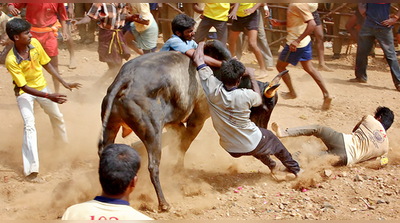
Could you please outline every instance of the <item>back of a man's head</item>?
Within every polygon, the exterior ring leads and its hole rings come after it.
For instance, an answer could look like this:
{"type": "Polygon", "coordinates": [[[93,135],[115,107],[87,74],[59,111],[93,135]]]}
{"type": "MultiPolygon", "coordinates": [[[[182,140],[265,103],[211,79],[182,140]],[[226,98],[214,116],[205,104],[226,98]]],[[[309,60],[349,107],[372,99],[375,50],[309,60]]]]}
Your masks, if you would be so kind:
{"type": "Polygon", "coordinates": [[[375,118],[379,118],[380,116],[380,121],[386,130],[388,130],[391,126],[394,120],[394,115],[393,111],[386,107],[379,106],[376,110],[375,114],[375,118]]]}
{"type": "Polygon", "coordinates": [[[224,85],[228,85],[232,86],[236,84],[237,82],[242,76],[245,71],[245,67],[241,62],[236,59],[233,58],[226,61],[223,61],[221,67],[221,81],[222,81],[224,85]]]}
{"type": "Polygon", "coordinates": [[[187,29],[194,27],[195,23],[194,19],[191,17],[185,14],[178,14],[173,20],[171,24],[173,33],[176,34],[176,31],[178,31],[182,34],[187,29]]]}
{"type": "Polygon", "coordinates": [[[99,176],[101,185],[104,192],[108,195],[120,195],[124,193],[136,175],[140,167],[140,155],[131,147],[127,145],[121,144],[111,144],[106,146],[101,154],[100,158],[99,169],[99,176]]]}
{"type": "Polygon", "coordinates": [[[9,38],[13,41],[15,41],[14,38],[15,34],[16,35],[22,34],[21,33],[31,29],[31,24],[25,20],[17,18],[14,18],[7,22],[6,27],[6,32],[9,38]]]}

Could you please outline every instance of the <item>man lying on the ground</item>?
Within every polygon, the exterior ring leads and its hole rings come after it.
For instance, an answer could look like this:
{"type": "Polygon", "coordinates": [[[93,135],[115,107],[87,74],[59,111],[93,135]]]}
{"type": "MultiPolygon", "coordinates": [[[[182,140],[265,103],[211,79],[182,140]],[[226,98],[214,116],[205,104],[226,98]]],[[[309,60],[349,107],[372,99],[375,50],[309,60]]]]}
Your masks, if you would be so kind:
{"type": "Polygon", "coordinates": [[[374,117],[370,115],[364,116],[360,122],[355,126],[351,134],[347,134],[336,131],[326,126],[314,125],[305,126],[301,127],[289,128],[282,130],[276,122],[272,123],[272,128],[276,133],[279,138],[301,136],[315,136],[321,139],[328,149],[327,152],[341,157],[340,158],[336,165],[343,166],[362,162],[377,157],[384,156],[388,153],[389,145],[389,141],[386,132],[392,124],[394,119],[394,114],[388,107],[378,107],[375,113],[374,117]]]}

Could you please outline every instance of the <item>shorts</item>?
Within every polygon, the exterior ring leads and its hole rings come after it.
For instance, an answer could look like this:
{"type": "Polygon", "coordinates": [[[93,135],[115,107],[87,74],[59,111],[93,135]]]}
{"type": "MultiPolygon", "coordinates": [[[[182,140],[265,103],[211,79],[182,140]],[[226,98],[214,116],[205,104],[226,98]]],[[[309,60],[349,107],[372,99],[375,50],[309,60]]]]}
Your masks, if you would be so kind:
{"type": "Polygon", "coordinates": [[[319,15],[318,10],[317,10],[313,12],[312,13],[312,14],[316,23],[316,26],[322,25],[322,22],[319,15]]]}
{"type": "Polygon", "coordinates": [[[237,17],[237,20],[233,20],[231,28],[232,31],[237,32],[241,32],[246,31],[243,29],[252,30],[258,30],[259,18],[259,16],[258,11],[255,11],[255,12],[248,16],[244,17],[237,17]]]}
{"type": "Polygon", "coordinates": [[[289,49],[289,45],[286,44],[284,48],[281,53],[280,52],[279,59],[280,61],[289,63],[295,66],[296,66],[299,61],[308,61],[312,59],[312,55],[311,40],[310,43],[306,46],[301,48],[297,48],[296,52],[291,52],[289,49]]]}
{"type": "Polygon", "coordinates": [[[151,10],[157,10],[158,8],[158,3],[149,3],[150,9],[151,10]]]}
{"type": "Polygon", "coordinates": [[[131,30],[131,23],[134,23],[131,21],[129,22],[125,22],[125,24],[123,28],[122,29],[124,35],[126,32],[131,30]]]}
{"type": "Polygon", "coordinates": [[[54,57],[58,55],[58,45],[57,38],[54,34],[53,32],[35,32],[31,30],[32,37],[38,39],[46,53],[47,53],[49,57],[54,57]]]}

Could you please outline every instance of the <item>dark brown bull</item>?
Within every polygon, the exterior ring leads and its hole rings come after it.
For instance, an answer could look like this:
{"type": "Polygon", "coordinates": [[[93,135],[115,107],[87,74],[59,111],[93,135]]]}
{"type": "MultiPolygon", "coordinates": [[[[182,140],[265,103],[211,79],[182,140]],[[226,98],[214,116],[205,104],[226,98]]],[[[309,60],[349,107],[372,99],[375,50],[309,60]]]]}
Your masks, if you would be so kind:
{"type": "MultiPolygon", "coordinates": [[[[163,212],[169,209],[169,205],[165,199],[159,182],[159,167],[161,156],[161,136],[163,128],[167,125],[178,131],[181,138],[179,148],[178,161],[177,165],[183,167],[184,156],[190,145],[202,128],[205,121],[210,115],[206,98],[193,62],[190,58],[179,52],[170,51],[146,54],[136,58],[124,64],[114,81],[108,89],[102,103],[102,110],[101,114],[103,126],[102,139],[99,143],[99,154],[106,145],[113,143],[121,125],[123,128],[122,137],[129,135],[133,130],[143,143],[147,150],[149,162],[148,167],[151,179],[157,194],[160,208],[163,212]]],[[[277,101],[277,94],[273,92],[274,97],[270,98],[263,97],[263,105],[252,109],[251,118],[258,126],[266,128],[273,108],[277,101]]],[[[217,40],[206,44],[204,53],[218,59],[223,60],[230,58],[229,51],[218,42],[217,40]]],[[[262,91],[268,87],[268,83],[258,82],[262,91]]],[[[250,82],[244,78],[243,87],[251,88],[250,82]]],[[[267,92],[271,93],[279,84],[277,84],[267,92]]]]}

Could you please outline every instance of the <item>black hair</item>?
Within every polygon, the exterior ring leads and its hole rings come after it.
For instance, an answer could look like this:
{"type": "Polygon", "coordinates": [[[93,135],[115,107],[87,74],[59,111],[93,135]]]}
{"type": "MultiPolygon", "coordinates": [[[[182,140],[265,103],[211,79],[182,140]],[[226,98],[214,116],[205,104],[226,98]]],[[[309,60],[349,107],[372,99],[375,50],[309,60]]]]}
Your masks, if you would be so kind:
{"type": "Polygon", "coordinates": [[[140,167],[140,156],[136,150],[131,147],[127,145],[121,144],[111,144],[106,146],[101,154],[100,158],[99,169],[99,177],[102,188],[104,192],[109,195],[120,195],[124,193],[136,175],[140,167]]]}
{"type": "Polygon", "coordinates": [[[388,130],[391,126],[394,120],[394,115],[393,111],[386,107],[379,106],[376,110],[375,114],[375,118],[381,117],[379,118],[381,119],[380,121],[386,130],[388,130]]]}
{"type": "Polygon", "coordinates": [[[223,61],[221,67],[221,81],[222,81],[224,85],[235,85],[237,82],[242,76],[245,71],[245,67],[241,62],[236,59],[233,59],[233,58],[226,61],[223,61]]]}
{"type": "Polygon", "coordinates": [[[6,23],[6,32],[9,38],[13,41],[15,41],[14,38],[15,35],[18,35],[28,30],[30,30],[32,25],[28,22],[25,20],[17,18],[14,18],[12,19],[6,23]]]}
{"type": "Polygon", "coordinates": [[[178,31],[183,34],[183,32],[187,29],[194,27],[195,23],[196,23],[194,19],[185,14],[178,14],[173,20],[171,24],[173,33],[176,34],[177,30],[178,31]]]}

